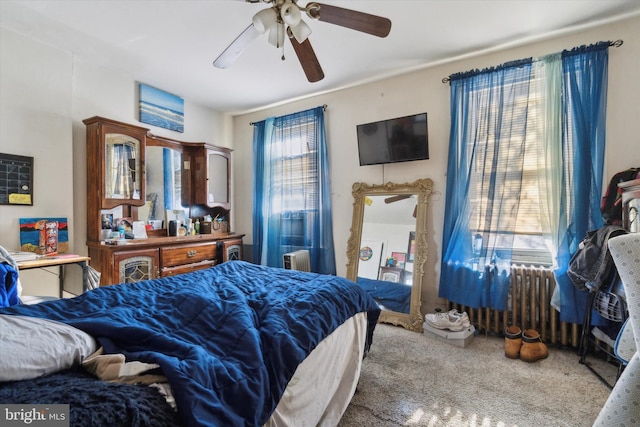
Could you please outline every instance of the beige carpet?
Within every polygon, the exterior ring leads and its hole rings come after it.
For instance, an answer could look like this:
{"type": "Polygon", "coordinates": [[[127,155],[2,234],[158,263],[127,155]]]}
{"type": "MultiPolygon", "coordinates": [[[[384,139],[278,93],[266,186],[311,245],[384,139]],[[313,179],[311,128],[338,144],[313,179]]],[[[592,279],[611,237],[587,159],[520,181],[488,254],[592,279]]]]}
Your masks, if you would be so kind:
{"type": "MultiPolygon", "coordinates": [[[[609,394],[609,389],[583,365],[579,364],[575,350],[552,348],[547,359],[532,363],[509,359],[504,356],[504,340],[497,337],[478,336],[464,349],[395,326],[380,324],[376,328],[372,349],[363,364],[358,390],[338,426],[344,427],[425,426],[510,426],[533,427],[569,426],[574,427],[591,426],[609,394]]],[[[590,356],[589,361],[608,378],[615,378],[616,368],[590,356]]]]}

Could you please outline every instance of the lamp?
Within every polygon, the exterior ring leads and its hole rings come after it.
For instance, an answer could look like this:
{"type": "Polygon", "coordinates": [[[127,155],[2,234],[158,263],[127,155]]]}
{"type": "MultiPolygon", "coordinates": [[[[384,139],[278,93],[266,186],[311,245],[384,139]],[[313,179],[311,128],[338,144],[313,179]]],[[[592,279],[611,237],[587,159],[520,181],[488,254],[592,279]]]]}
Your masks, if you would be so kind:
{"type": "Polygon", "coordinates": [[[290,1],[286,1],[280,8],[280,14],[282,19],[285,23],[291,27],[297,26],[301,19],[301,14],[300,10],[297,5],[296,5],[290,1]]]}
{"type": "Polygon", "coordinates": [[[270,9],[265,9],[255,14],[252,20],[253,25],[259,33],[264,33],[268,30],[275,26],[277,19],[277,12],[272,8],[268,8],[270,9]]]}
{"type": "Polygon", "coordinates": [[[300,22],[295,26],[290,26],[291,32],[292,30],[293,35],[298,42],[299,43],[303,43],[308,37],[311,33],[311,29],[304,21],[300,20],[300,22]]]}
{"type": "Polygon", "coordinates": [[[268,39],[268,42],[274,46],[278,48],[282,47],[284,44],[284,38],[285,30],[283,22],[278,22],[270,28],[268,39]]]}
{"type": "Polygon", "coordinates": [[[289,0],[287,0],[281,6],[277,6],[262,10],[253,16],[252,21],[254,28],[260,33],[269,32],[268,40],[270,44],[276,47],[282,47],[284,43],[285,27],[288,26],[291,30],[294,38],[300,43],[304,42],[311,33],[311,29],[301,18],[301,10],[297,5],[289,0]]]}

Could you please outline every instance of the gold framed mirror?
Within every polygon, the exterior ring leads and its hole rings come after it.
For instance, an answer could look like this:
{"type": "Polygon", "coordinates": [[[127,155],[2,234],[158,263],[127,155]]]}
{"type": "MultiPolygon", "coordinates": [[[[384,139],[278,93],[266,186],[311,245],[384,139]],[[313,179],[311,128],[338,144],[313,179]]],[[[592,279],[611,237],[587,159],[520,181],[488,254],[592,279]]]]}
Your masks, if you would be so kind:
{"type": "Polygon", "coordinates": [[[381,185],[371,185],[364,183],[353,183],[352,192],[354,200],[351,234],[347,244],[347,278],[366,288],[382,308],[382,312],[379,321],[399,325],[414,331],[422,332],[421,296],[425,262],[427,258],[428,248],[426,234],[427,207],[433,184],[432,179],[420,179],[412,183],[399,184],[391,182],[381,185]]]}

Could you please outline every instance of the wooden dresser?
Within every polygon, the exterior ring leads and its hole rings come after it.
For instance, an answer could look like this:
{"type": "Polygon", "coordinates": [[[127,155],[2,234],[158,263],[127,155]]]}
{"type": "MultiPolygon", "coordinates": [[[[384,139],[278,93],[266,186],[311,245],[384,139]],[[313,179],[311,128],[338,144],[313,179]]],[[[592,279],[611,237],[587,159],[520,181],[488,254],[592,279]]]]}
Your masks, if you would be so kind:
{"type": "MultiPolygon", "coordinates": [[[[200,142],[185,142],[153,135],[145,128],[100,117],[84,119],[87,132],[87,243],[91,266],[101,273],[101,286],[166,277],[207,268],[229,260],[242,259],[243,235],[231,231],[231,149],[200,142]],[[162,223],[161,229],[146,230],[147,238],[128,239],[112,239],[112,234],[118,235],[116,221],[141,226],[162,223]],[[186,227],[178,227],[182,233],[169,236],[169,213],[180,213],[193,224],[202,224],[202,234],[186,233],[186,227]]],[[[122,230],[129,238],[134,234],[122,230]]]]}
{"type": "Polygon", "coordinates": [[[233,234],[223,235],[205,235],[201,234],[179,237],[156,237],[145,239],[128,240],[125,244],[117,245],[109,245],[99,242],[88,242],[91,264],[101,272],[101,285],[121,283],[130,283],[160,277],[166,277],[207,268],[229,260],[242,259],[242,244],[243,235],[233,234]]]}

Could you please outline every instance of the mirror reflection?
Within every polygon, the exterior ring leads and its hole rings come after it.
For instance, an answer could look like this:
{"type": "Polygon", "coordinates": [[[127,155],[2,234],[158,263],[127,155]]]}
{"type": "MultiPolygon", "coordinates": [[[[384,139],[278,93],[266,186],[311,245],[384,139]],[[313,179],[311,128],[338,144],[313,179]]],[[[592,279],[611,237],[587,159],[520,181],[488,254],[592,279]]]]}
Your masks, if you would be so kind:
{"type": "Polygon", "coordinates": [[[184,209],[181,202],[182,180],[182,153],[178,150],[161,146],[146,146],[146,196],[147,202],[144,207],[139,208],[139,219],[144,221],[159,220],[164,220],[166,210],[180,209],[184,209]]]}
{"type": "Polygon", "coordinates": [[[421,297],[424,266],[427,257],[426,222],[426,210],[433,183],[430,179],[423,179],[410,183],[398,184],[390,182],[383,185],[353,184],[354,209],[351,233],[347,249],[348,262],[347,267],[347,277],[366,289],[382,308],[380,322],[396,324],[415,331],[422,331],[421,297]]]}
{"type": "Polygon", "coordinates": [[[112,199],[140,199],[140,184],[139,180],[140,160],[140,141],[127,135],[112,133],[105,136],[105,197],[112,199]]]}
{"type": "Polygon", "coordinates": [[[209,155],[208,182],[208,203],[228,203],[229,200],[227,180],[228,174],[228,158],[220,154],[213,153],[209,155]]]}
{"type": "Polygon", "coordinates": [[[413,265],[415,258],[415,216],[417,209],[417,194],[408,195],[368,195],[364,197],[364,212],[362,224],[362,234],[359,251],[358,270],[358,283],[365,287],[383,309],[409,314],[410,310],[411,288],[413,280],[413,265]]]}

